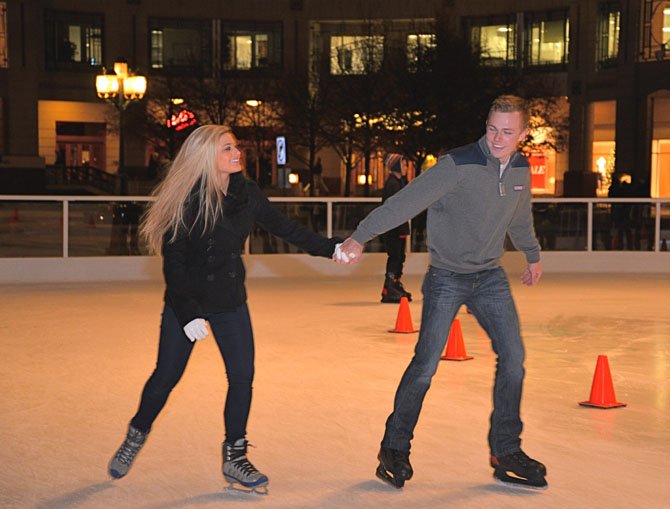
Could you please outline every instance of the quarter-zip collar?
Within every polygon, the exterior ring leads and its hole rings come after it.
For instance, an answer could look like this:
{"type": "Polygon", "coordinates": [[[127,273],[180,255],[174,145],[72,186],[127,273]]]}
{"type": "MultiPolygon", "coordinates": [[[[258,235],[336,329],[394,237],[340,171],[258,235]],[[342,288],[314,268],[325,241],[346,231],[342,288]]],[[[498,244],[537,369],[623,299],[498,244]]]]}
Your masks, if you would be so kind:
{"type": "Polygon", "coordinates": [[[501,163],[499,159],[493,156],[490,151],[486,142],[486,136],[484,135],[479,139],[478,143],[480,148],[486,157],[487,159],[487,168],[495,172],[498,177],[498,196],[503,197],[507,195],[507,193],[504,182],[506,176],[514,165],[515,160],[520,156],[519,150],[515,150],[511,155],[504,171],[500,174],[501,163]]]}
{"type": "MultiPolygon", "coordinates": [[[[492,155],[490,151],[486,142],[486,137],[484,134],[478,141],[478,145],[486,157],[488,161],[493,161],[497,164],[498,172],[500,167],[500,160],[492,155]]],[[[520,152],[516,149],[510,156],[510,158],[505,173],[513,166],[517,158],[521,156],[520,152]]]]}

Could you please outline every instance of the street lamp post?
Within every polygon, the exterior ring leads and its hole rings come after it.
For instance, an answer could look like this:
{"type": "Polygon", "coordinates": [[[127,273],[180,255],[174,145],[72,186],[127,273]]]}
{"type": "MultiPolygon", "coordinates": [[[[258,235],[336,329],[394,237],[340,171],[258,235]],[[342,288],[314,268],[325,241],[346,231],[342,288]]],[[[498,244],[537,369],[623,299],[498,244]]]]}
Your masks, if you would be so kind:
{"type": "Polygon", "coordinates": [[[131,102],[141,100],[146,92],[147,82],[146,77],[130,74],[128,70],[128,63],[119,58],[114,64],[114,73],[109,75],[103,67],[103,74],[96,76],[96,88],[98,97],[114,105],[119,113],[119,154],[118,173],[121,184],[121,194],[127,194],[127,177],[125,165],[124,128],[124,111],[131,102]]]}

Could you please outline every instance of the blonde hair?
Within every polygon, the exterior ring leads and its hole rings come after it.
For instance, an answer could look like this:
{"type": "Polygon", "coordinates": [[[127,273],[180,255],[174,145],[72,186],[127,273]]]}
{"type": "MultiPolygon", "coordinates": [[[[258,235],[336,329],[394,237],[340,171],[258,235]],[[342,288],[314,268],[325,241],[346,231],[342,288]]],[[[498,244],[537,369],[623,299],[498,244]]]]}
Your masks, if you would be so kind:
{"type": "Polygon", "coordinates": [[[529,118],[528,105],[526,100],[518,96],[512,95],[501,95],[494,100],[489,111],[488,119],[494,111],[509,113],[507,112],[519,112],[522,116],[523,127],[526,128],[528,124],[529,118]]]}
{"type": "Polygon", "coordinates": [[[152,253],[161,254],[164,236],[171,233],[170,242],[174,242],[181,227],[190,232],[199,221],[204,222],[204,232],[212,227],[216,218],[222,211],[223,194],[218,182],[217,156],[218,144],[222,135],[233,132],[229,127],[221,125],[206,125],[198,128],[188,136],[174,159],[164,180],[155,189],[151,194],[156,199],[149,206],[142,219],[140,232],[152,253]],[[196,185],[197,211],[194,218],[188,217],[190,224],[185,223],[185,210],[192,191],[196,185]]]}

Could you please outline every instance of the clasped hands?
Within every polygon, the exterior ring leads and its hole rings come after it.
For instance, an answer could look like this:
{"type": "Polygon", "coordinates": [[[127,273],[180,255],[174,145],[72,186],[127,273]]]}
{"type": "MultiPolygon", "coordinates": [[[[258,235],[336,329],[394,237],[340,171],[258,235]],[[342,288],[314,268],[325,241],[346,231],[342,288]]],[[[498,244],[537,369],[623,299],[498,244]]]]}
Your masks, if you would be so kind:
{"type": "Polygon", "coordinates": [[[332,258],[336,263],[343,264],[353,264],[358,263],[362,255],[364,246],[350,237],[342,243],[337,243],[332,258]]]}

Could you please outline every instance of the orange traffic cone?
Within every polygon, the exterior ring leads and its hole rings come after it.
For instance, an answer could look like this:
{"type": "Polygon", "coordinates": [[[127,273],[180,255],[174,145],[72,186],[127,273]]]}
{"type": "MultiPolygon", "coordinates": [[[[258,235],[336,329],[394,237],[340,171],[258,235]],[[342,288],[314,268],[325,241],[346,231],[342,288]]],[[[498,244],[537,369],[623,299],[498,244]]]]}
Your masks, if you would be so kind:
{"type": "Polygon", "coordinates": [[[448,360],[461,361],[473,359],[474,357],[466,355],[461,327],[459,318],[455,318],[452,323],[448,338],[445,352],[441,359],[442,360],[448,360]]]}
{"type": "Polygon", "coordinates": [[[419,332],[415,330],[413,325],[410,311],[409,304],[407,297],[401,297],[400,302],[395,328],[388,332],[399,333],[410,333],[419,332]]]}
{"type": "Polygon", "coordinates": [[[589,400],[578,403],[583,406],[588,406],[608,409],[627,406],[625,403],[617,402],[614,390],[609,366],[607,356],[603,355],[599,355],[598,357],[589,400]]]}

